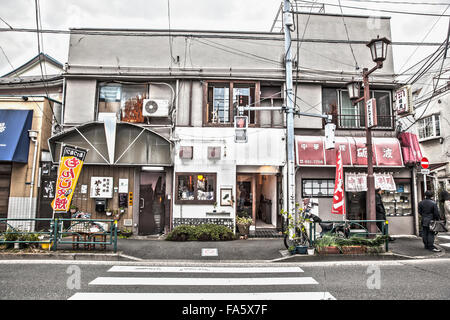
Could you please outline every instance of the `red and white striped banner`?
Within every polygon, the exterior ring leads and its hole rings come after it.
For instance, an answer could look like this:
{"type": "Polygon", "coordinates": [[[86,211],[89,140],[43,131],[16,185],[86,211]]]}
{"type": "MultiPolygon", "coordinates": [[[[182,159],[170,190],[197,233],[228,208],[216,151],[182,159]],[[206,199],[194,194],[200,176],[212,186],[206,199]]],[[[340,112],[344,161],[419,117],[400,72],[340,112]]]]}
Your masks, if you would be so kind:
{"type": "Polygon", "coordinates": [[[336,148],[336,169],[335,184],[333,200],[332,209],[332,214],[338,214],[345,215],[346,210],[345,209],[345,197],[344,186],[343,165],[342,156],[340,148],[336,148]]]}

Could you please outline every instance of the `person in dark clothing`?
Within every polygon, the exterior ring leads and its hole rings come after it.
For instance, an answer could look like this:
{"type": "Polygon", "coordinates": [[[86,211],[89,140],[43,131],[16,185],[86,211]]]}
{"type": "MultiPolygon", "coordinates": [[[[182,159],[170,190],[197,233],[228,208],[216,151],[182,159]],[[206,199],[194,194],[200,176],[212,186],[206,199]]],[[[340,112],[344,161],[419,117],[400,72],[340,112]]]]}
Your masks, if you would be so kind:
{"type": "Polygon", "coordinates": [[[429,226],[431,220],[440,220],[439,210],[436,202],[432,200],[433,194],[431,191],[425,191],[425,199],[418,203],[418,212],[422,218],[422,231],[423,229],[422,235],[423,241],[425,248],[434,252],[440,252],[441,250],[434,246],[434,239],[435,235],[433,231],[430,231],[429,226]]]}
{"type": "MultiPolygon", "coordinates": [[[[381,220],[386,221],[386,213],[384,205],[382,201],[381,195],[382,195],[384,191],[379,188],[376,191],[375,201],[376,207],[376,220],[381,220]]],[[[376,222],[377,226],[380,231],[383,230],[383,222],[376,222]]],[[[389,237],[389,241],[394,241],[395,239],[391,237],[389,237]]]]}

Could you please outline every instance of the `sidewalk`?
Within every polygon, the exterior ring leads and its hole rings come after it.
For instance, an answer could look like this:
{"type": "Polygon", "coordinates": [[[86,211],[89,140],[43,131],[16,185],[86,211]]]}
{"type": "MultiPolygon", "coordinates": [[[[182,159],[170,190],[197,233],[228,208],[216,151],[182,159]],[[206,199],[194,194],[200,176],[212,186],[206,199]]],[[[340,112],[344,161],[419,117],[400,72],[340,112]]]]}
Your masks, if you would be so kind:
{"type": "Polygon", "coordinates": [[[146,240],[120,239],[118,245],[119,251],[127,256],[145,260],[242,260],[250,261],[255,260],[278,261],[324,261],[337,260],[341,261],[348,260],[386,260],[435,258],[444,257],[450,257],[442,246],[441,253],[435,253],[424,249],[421,237],[409,236],[407,237],[399,237],[394,241],[389,243],[389,252],[381,255],[330,255],[326,256],[322,255],[309,256],[305,255],[290,255],[284,246],[282,238],[270,239],[260,238],[243,240],[225,241],[211,241],[207,242],[195,241],[178,242],[159,240],[146,240]],[[217,256],[202,256],[202,249],[217,249],[217,256]]]}
{"type": "MultiPolygon", "coordinates": [[[[446,252],[444,246],[439,254],[424,249],[421,238],[413,236],[398,237],[394,242],[389,242],[389,253],[377,255],[317,255],[312,256],[304,255],[290,255],[284,246],[282,238],[259,238],[243,240],[225,241],[189,241],[181,242],[160,240],[155,238],[131,239],[118,239],[118,254],[113,254],[109,246],[105,252],[100,250],[90,251],[80,250],[74,251],[67,245],[59,247],[60,251],[31,254],[18,252],[12,253],[0,252],[0,259],[41,259],[90,260],[143,261],[147,260],[172,261],[212,261],[257,262],[309,262],[332,261],[391,260],[442,258],[450,258],[450,253],[446,252]],[[209,251],[209,256],[202,255],[202,249],[214,249],[209,251]]],[[[439,239],[435,242],[439,245],[439,239]]]]}

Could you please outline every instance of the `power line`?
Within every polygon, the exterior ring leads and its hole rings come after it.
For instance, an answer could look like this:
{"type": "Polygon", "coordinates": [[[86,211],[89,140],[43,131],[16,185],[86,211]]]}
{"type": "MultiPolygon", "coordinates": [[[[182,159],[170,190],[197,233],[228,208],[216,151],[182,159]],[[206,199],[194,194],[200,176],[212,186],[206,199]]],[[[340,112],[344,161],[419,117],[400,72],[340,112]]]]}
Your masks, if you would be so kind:
{"type": "Polygon", "coordinates": [[[344,17],[343,8],[342,10],[341,2],[342,1],[338,0],[339,1],[339,5],[341,13],[341,15],[345,29],[347,37],[347,39],[349,42],[350,49],[354,60],[355,62],[355,67],[357,71],[359,68],[358,63],[355,56],[352,46],[350,42],[349,34],[348,31],[346,23],[344,17]]]}
{"type": "MultiPolygon", "coordinates": [[[[399,11],[394,10],[378,9],[375,10],[379,12],[393,13],[398,14],[412,15],[423,16],[440,16],[439,14],[422,12],[399,11]]],[[[344,5],[341,7],[346,8],[360,10],[373,11],[376,9],[370,8],[362,7],[348,6],[344,6],[344,5]]],[[[319,4],[337,7],[339,7],[339,5],[321,2],[322,3],[317,3],[319,4]]],[[[305,3],[311,3],[313,2],[307,1],[302,1],[305,3]]],[[[450,17],[450,15],[445,15],[446,17],[450,17]]],[[[300,12],[295,12],[298,13],[300,12]]]]}
{"type": "Polygon", "coordinates": [[[407,5],[432,5],[441,6],[448,5],[448,3],[444,3],[424,2],[419,2],[403,1],[399,1],[379,0],[344,0],[344,1],[364,3],[384,3],[388,4],[407,5]]]}
{"type": "MultiPolygon", "coordinates": [[[[118,30],[113,30],[109,31],[105,30],[74,30],[42,29],[38,31],[42,34],[47,33],[55,34],[78,35],[126,36],[159,37],[166,35],[166,30],[137,30],[133,31],[129,30],[122,31],[118,30]]],[[[178,31],[171,30],[171,37],[193,37],[207,39],[205,38],[226,39],[257,40],[260,41],[283,41],[282,37],[278,36],[278,33],[252,33],[256,35],[239,35],[235,32],[226,35],[214,34],[197,34],[193,35],[192,32],[199,32],[198,30],[178,31]]],[[[359,40],[329,39],[306,38],[301,41],[304,42],[317,43],[360,44],[367,44],[367,41],[359,40]]],[[[434,42],[422,42],[394,41],[390,44],[393,46],[436,46],[440,46],[442,43],[434,42]]],[[[14,28],[13,30],[6,28],[0,28],[0,32],[11,32],[36,33],[36,29],[22,28],[14,28]]],[[[295,41],[299,39],[291,39],[295,41]]]]}
{"type": "Polygon", "coordinates": [[[0,17],[0,20],[4,23],[12,30],[14,30],[14,28],[3,19],[0,17]]]}
{"type": "MultiPolygon", "coordinates": [[[[443,12],[442,15],[437,18],[433,25],[430,29],[426,34],[424,37],[421,42],[424,42],[425,40],[431,32],[442,17],[443,16],[450,6],[450,3],[443,12]]],[[[401,72],[401,71],[405,65],[409,62],[410,58],[415,54],[419,47],[418,45],[416,48],[407,59],[403,65],[400,69],[399,72],[401,72]]]]}

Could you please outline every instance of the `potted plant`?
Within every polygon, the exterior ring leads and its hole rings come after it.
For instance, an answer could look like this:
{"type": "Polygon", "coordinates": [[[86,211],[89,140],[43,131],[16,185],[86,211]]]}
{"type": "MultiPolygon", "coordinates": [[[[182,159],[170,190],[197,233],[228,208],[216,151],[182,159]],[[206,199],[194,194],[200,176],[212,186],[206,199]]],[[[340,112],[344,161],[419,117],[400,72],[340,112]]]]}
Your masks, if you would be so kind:
{"type": "Polygon", "coordinates": [[[77,206],[76,206],[72,204],[71,204],[69,208],[69,211],[70,213],[72,217],[78,210],[77,206]]]}
{"type": "Polygon", "coordinates": [[[292,255],[296,253],[297,249],[296,250],[296,246],[292,245],[290,246],[289,246],[288,250],[292,255]]]}
{"type": "Polygon", "coordinates": [[[120,238],[127,238],[131,236],[133,235],[131,234],[133,234],[131,229],[126,228],[119,230],[120,238]]]}
{"type": "Polygon", "coordinates": [[[240,216],[236,217],[236,223],[240,234],[243,235],[248,235],[249,233],[249,227],[253,222],[251,218],[239,217],[240,216]]]}
{"type": "Polygon", "coordinates": [[[105,210],[106,217],[107,216],[111,216],[112,214],[112,209],[108,208],[105,210]]]}
{"type": "Polygon", "coordinates": [[[317,250],[319,254],[339,254],[340,252],[339,248],[336,242],[336,238],[330,235],[324,235],[324,236],[320,238],[315,241],[315,247],[317,250]]]}
{"type": "Polygon", "coordinates": [[[366,239],[358,237],[351,237],[353,238],[343,239],[339,239],[336,241],[338,245],[339,248],[343,254],[363,254],[366,252],[366,248],[363,244],[366,239]]]}

